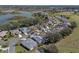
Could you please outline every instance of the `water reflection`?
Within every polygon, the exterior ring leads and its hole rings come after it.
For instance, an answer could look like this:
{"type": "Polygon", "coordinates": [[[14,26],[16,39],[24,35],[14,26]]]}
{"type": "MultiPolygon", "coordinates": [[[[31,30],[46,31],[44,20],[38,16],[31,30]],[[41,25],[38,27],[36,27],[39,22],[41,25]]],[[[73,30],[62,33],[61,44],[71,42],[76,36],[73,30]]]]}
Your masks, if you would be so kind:
{"type": "Polygon", "coordinates": [[[10,14],[8,13],[4,15],[0,15],[0,24],[2,24],[8,22],[9,19],[15,16],[21,16],[28,17],[32,17],[32,13],[30,12],[19,12],[18,14],[14,13],[16,14],[10,14]]]}

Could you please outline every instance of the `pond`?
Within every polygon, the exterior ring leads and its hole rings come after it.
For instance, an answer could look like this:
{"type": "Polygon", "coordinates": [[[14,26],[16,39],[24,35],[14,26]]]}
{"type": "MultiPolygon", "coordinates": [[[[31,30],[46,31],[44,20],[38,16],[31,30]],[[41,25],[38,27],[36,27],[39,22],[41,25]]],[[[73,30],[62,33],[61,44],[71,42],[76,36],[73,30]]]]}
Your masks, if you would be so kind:
{"type": "Polygon", "coordinates": [[[2,24],[8,22],[9,19],[15,16],[21,16],[28,17],[32,17],[32,12],[26,12],[20,11],[19,13],[15,13],[15,14],[8,13],[4,15],[0,15],[0,24],[2,24]]]}

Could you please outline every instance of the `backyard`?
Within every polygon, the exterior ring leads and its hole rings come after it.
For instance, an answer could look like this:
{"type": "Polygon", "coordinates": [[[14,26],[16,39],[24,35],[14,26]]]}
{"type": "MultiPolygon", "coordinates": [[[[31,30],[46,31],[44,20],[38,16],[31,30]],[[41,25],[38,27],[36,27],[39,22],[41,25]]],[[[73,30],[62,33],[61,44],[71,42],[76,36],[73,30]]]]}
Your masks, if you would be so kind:
{"type": "Polygon", "coordinates": [[[23,53],[27,52],[27,50],[19,44],[17,45],[16,46],[16,52],[19,53],[23,53]]]}

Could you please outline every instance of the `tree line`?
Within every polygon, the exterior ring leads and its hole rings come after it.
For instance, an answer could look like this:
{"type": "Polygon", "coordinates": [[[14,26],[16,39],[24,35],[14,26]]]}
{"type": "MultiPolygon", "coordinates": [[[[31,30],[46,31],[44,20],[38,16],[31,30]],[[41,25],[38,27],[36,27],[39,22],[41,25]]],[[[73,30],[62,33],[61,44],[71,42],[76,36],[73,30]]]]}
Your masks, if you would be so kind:
{"type": "Polygon", "coordinates": [[[67,26],[69,27],[64,29],[59,32],[53,33],[47,33],[46,35],[46,39],[48,39],[48,41],[46,41],[46,44],[53,43],[55,43],[62,39],[63,39],[67,36],[68,36],[72,33],[73,29],[77,27],[77,26],[76,22],[73,21],[69,23],[71,23],[71,26],[67,26]]]}

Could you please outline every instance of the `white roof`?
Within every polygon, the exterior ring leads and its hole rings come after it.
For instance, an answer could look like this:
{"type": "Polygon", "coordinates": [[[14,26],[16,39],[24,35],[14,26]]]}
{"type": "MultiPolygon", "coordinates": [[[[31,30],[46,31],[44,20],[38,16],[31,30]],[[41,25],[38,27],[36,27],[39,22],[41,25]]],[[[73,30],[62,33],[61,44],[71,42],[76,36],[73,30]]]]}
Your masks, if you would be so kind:
{"type": "Polygon", "coordinates": [[[26,40],[26,38],[21,38],[23,39],[19,39],[22,40],[26,40]]]}

